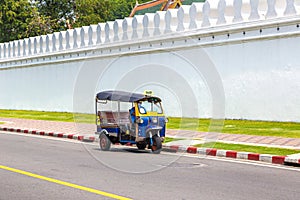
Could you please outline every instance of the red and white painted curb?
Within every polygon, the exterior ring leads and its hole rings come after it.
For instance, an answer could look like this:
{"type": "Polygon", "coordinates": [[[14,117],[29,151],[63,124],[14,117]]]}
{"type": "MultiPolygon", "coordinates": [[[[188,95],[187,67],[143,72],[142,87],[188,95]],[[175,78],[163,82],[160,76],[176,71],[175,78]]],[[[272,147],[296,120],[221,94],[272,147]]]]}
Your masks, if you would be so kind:
{"type": "MultiPolygon", "coordinates": [[[[280,156],[264,154],[251,153],[247,152],[240,152],[228,150],[220,150],[212,148],[199,148],[191,146],[169,145],[167,144],[162,146],[165,149],[169,149],[176,152],[181,152],[185,153],[198,154],[212,156],[224,157],[237,159],[241,159],[255,161],[259,161],[271,163],[276,164],[280,164],[291,163],[300,164],[300,159],[296,158],[292,158],[285,156],[280,156]]],[[[12,128],[0,127],[0,131],[6,131],[20,133],[28,134],[45,136],[49,136],[61,138],[65,138],[77,140],[87,142],[93,142],[99,139],[94,136],[89,136],[74,134],[69,134],[53,132],[40,131],[34,130],[20,129],[12,128]]]]}
{"type": "Polygon", "coordinates": [[[241,159],[253,161],[258,161],[276,164],[280,164],[291,163],[300,164],[300,159],[296,160],[297,159],[291,160],[289,157],[285,156],[279,156],[266,154],[262,154],[245,152],[240,152],[229,150],[220,150],[212,148],[199,148],[191,146],[170,145],[164,145],[164,148],[167,148],[174,151],[179,152],[187,153],[204,155],[213,156],[224,157],[237,159],[241,159]]]}
{"type": "Polygon", "coordinates": [[[95,137],[93,136],[88,136],[76,134],[70,134],[55,132],[50,132],[34,130],[23,129],[9,128],[4,127],[0,127],[0,131],[6,131],[20,133],[36,135],[47,136],[62,138],[66,138],[71,139],[88,142],[93,142],[95,141],[95,137]]]}
{"type": "Polygon", "coordinates": [[[295,156],[296,155],[291,155],[287,157],[286,156],[285,162],[288,163],[300,164],[300,160],[299,155],[295,156]]]}

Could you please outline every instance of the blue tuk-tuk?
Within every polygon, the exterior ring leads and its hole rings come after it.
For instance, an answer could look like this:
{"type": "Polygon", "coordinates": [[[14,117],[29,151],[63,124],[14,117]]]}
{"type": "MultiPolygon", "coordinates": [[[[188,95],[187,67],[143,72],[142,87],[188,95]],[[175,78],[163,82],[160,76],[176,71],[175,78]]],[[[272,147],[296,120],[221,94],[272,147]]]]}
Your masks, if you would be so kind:
{"type": "Polygon", "coordinates": [[[105,91],[99,92],[96,96],[95,108],[97,117],[96,118],[97,130],[96,134],[99,134],[99,138],[100,148],[105,151],[110,149],[111,144],[136,144],[138,149],[151,149],[153,153],[160,153],[162,146],[162,142],[164,141],[167,119],[164,115],[160,98],[147,94],[132,93],[123,91],[115,91],[105,91]]]}

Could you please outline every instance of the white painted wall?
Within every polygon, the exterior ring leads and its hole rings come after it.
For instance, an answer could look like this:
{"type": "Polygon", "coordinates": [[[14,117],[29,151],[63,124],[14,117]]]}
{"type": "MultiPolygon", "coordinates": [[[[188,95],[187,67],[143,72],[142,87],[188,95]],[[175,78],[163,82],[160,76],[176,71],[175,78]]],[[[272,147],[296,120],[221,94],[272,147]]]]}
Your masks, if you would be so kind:
{"type": "Polygon", "coordinates": [[[71,111],[73,110],[72,93],[74,87],[75,79],[80,68],[79,63],[71,63],[67,64],[60,64],[34,67],[20,68],[0,71],[0,84],[1,92],[0,109],[15,109],[36,110],[71,111]]]}
{"type": "Polygon", "coordinates": [[[248,43],[232,45],[212,47],[207,49],[209,55],[215,64],[222,78],[226,99],[226,116],[230,118],[259,119],[275,120],[300,121],[300,65],[298,53],[300,50],[300,37],[295,38],[285,38],[273,40],[260,41],[248,43]]]}

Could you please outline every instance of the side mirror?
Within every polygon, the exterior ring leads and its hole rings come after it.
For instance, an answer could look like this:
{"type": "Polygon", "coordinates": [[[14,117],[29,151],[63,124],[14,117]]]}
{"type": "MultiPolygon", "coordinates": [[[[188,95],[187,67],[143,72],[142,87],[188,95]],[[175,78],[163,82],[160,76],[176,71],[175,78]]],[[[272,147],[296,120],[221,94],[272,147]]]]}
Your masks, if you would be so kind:
{"type": "Polygon", "coordinates": [[[143,107],[139,107],[139,110],[141,114],[146,114],[146,109],[143,107]]]}

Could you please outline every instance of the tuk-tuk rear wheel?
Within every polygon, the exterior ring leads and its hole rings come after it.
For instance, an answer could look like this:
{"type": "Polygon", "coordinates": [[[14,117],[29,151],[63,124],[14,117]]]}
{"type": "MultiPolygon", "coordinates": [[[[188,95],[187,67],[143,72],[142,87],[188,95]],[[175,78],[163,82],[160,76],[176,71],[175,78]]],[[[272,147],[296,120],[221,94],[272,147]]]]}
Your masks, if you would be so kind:
{"type": "Polygon", "coordinates": [[[162,148],[162,142],[160,137],[156,135],[152,137],[153,143],[152,147],[151,148],[153,153],[158,154],[161,152],[162,148]]]}
{"type": "Polygon", "coordinates": [[[101,150],[106,151],[108,151],[110,149],[111,143],[111,142],[105,133],[101,133],[99,137],[99,142],[101,150]]]}

